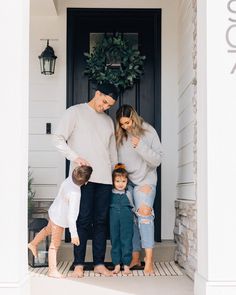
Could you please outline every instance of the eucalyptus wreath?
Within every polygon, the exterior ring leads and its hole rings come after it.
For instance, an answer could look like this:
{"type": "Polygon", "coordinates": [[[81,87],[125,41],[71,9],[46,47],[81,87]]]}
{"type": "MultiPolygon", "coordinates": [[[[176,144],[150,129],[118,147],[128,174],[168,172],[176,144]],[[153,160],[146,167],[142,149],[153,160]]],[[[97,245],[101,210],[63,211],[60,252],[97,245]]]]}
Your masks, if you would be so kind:
{"type": "Polygon", "coordinates": [[[144,65],[145,56],[141,56],[140,51],[132,47],[127,39],[124,38],[119,34],[115,36],[105,36],[93,49],[91,53],[84,53],[87,59],[86,60],[87,64],[85,69],[84,74],[88,75],[89,80],[97,84],[100,84],[104,82],[108,82],[113,84],[123,91],[128,88],[132,88],[136,81],[139,80],[144,71],[143,67],[144,65]]]}

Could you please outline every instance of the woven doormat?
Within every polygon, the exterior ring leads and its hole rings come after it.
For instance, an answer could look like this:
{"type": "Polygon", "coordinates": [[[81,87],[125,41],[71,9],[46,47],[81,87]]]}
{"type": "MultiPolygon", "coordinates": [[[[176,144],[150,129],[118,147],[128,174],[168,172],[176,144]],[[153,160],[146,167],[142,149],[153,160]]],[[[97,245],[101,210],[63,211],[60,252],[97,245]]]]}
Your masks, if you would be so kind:
{"type": "MultiPolygon", "coordinates": [[[[181,276],[184,274],[183,273],[178,265],[173,261],[169,262],[155,262],[154,265],[154,274],[151,276],[181,276]]],[[[59,272],[63,274],[65,277],[69,277],[72,274],[73,270],[72,262],[70,261],[64,261],[66,262],[61,262],[58,264],[58,268],[59,272]]],[[[43,267],[33,268],[29,266],[29,271],[31,276],[35,277],[36,276],[43,276],[47,275],[48,271],[48,267],[43,267]]],[[[86,263],[84,275],[86,277],[103,277],[103,275],[97,274],[93,272],[93,268],[92,263],[86,263]]],[[[133,268],[130,276],[145,276],[143,269],[144,264],[139,268],[133,268]]],[[[109,269],[113,269],[113,267],[111,263],[107,263],[105,264],[109,269]]],[[[123,275],[123,271],[116,275],[119,277],[121,276],[125,276],[127,275],[123,275]]]]}

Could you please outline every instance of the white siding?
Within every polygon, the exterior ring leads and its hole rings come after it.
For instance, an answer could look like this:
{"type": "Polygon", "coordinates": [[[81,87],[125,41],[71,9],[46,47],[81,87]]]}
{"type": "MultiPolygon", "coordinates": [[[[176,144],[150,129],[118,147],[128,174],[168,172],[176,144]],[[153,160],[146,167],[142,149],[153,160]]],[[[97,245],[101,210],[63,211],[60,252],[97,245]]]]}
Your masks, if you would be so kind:
{"type": "Polygon", "coordinates": [[[194,161],[194,123],[195,117],[193,105],[194,89],[193,83],[195,76],[193,61],[193,45],[194,47],[193,36],[194,29],[193,20],[193,15],[192,0],[179,0],[179,17],[178,36],[179,44],[178,69],[179,77],[178,82],[179,88],[178,111],[178,171],[177,194],[177,198],[182,199],[195,199],[194,161]]]}
{"type": "Polygon", "coordinates": [[[29,165],[33,174],[33,188],[36,192],[36,200],[44,200],[53,199],[57,192],[60,184],[64,178],[65,172],[65,159],[57,152],[52,144],[52,140],[51,135],[46,134],[46,123],[51,123],[51,132],[53,133],[60,117],[65,107],[66,102],[65,97],[65,72],[59,70],[65,62],[61,53],[63,46],[63,40],[58,38],[59,30],[59,17],[53,16],[42,16],[38,17],[31,14],[30,47],[30,71],[29,96],[30,100],[29,105],[29,165]],[[46,46],[46,41],[40,41],[41,38],[59,39],[56,41],[50,41],[50,46],[54,47],[55,53],[58,57],[56,64],[55,74],[51,76],[45,76],[40,74],[40,69],[38,57],[46,46]]]}

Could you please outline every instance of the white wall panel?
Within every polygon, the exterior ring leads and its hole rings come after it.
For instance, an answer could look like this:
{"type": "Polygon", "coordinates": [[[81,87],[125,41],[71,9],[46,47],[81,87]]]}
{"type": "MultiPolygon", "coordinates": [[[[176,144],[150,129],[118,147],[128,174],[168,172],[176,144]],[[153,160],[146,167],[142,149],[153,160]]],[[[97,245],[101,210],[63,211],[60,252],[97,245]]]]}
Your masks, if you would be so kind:
{"type": "Polygon", "coordinates": [[[193,66],[193,50],[194,46],[193,37],[194,30],[192,1],[181,0],[179,2],[178,41],[179,51],[178,66],[179,78],[178,82],[179,88],[178,113],[178,166],[177,197],[181,199],[195,199],[194,182],[194,123],[195,117],[193,105],[194,89],[193,81],[195,77],[195,70],[193,66]]]}
{"type": "Polygon", "coordinates": [[[195,199],[195,185],[192,181],[192,183],[178,184],[177,187],[177,195],[178,199],[186,199],[191,200],[195,199]]]}
{"type": "Polygon", "coordinates": [[[51,123],[51,134],[53,134],[58,123],[58,119],[54,119],[50,117],[45,117],[47,118],[30,118],[29,121],[29,134],[40,135],[45,135],[46,133],[46,123],[51,123]]]}
{"type": "Polygon", "coordinates": [[[56,151],[56,150],[52,143],[52,139],[51,135],[29,135],[29,150],[32,151],[56,151]]]}
{"type": "Polygon", "coordinates": [[[58,163],[63,160],[64,162],[64,158],[56,151],[30,151],[29,154],[29,165],[34,171],[34,167],[58,167],[58,163]]]}
{"type": "Polygon", "coordinates": [[[187,183],[194,182],[193,163],[192,161],[191,163],[181,166],[178,168],[178,183],[187,183]]]}
{"type": "Polygon", "coordinates": [[[194,134],[194,124],[192,121],[190,124],[183,129],[178,133],[179,137],[178,147],[179,149],[188,144],[192,142],[193,142],[194,134]]]}
{"type": "Polygon", "coordinates": [[[190,144],[184,146],[184,147],[179,150],[179,166],[183,165],[187,165],[185,164],[192,162],[193,158],[193,142],[188,143],[190,144]]]}
{"type": "Polygon", "coordinates": [[[54,199],[58,193],[59,185],[53,184],[55,185],[47,185],[43,184],[45,185],[32,185],[33,190],[36,192],[35,197],[36,200],[40,200],[43,199],[47,200],[50,199],[54,199]]]}
{"type": "Polygon", "coordinates": [[[41,167],[35,168],[34,166],[33,171],[34,171],[33,184],[41,184],[39,185],[46,184],[57,184],[58,182],[58,177],[59,175],[57,167],[54,168],[50,167],[41,167]]]}

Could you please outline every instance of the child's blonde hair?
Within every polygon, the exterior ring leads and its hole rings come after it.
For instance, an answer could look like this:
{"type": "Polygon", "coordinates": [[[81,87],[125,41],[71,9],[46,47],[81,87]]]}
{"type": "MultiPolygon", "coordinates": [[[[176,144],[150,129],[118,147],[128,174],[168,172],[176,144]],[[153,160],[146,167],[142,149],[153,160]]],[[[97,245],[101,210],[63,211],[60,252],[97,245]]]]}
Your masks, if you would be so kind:
{"type": "Polygon", "coordinates": [[[72,179],[75,184],[80,186],[86,183],[89,179],[91,175],[93,170],[91,166],[87,166],[83,165],[85,166],[79,166],[74,169],[72,173],[72,179]]]}

